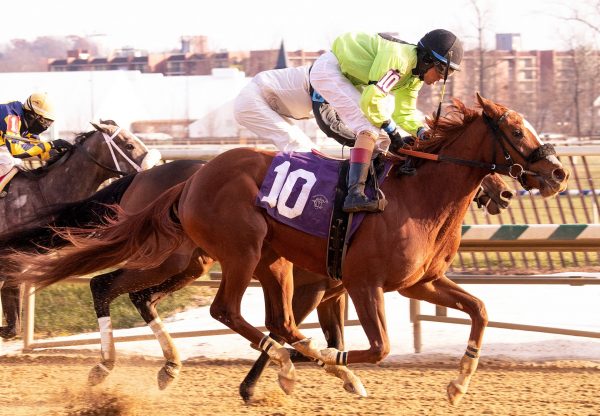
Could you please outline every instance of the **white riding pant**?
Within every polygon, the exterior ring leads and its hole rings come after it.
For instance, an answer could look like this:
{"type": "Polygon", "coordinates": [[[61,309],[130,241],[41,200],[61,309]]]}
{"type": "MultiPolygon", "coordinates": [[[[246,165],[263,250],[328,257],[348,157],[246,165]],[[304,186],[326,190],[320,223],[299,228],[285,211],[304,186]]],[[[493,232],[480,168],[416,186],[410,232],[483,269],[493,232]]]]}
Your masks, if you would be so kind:
{"type": "MultiPolygon", "coordinates": [[[[248,129],[259,137],[270,140],[280,151],[291,152],[291,151],[308,152],[313,148],[318,149],[318,147],[291,119],[284,116],[275,111],[264,97],[261,87],[252,81],[240,92],[234,103],[234,114],[237,122],[248,129]]],[[[300,90],[297,94],[305,94],[308,105],[307,111],[310,112],[310,100],[307,93],[300,90]]]]}
{"type": "Polygon", "coordinates": [[[336,56],[331,52],[326,52],[315,61],[310,72],[310,82],[313,87],[325,100],[331,104],[338,114],[341,119],[356,135],[363,131],[369,131],[380,137],[375,144],[375,152],[386,152],[390,142],[389,137],[379,128],[373,125],[365,116],[360,107],[361,93],[342,73],[336,56]]]}
{"type": "Polygon", "coordinates": [[[0,148],[0,177],[6,175],[14,166],[18,166],[22,164],[22,161],[13,157],[9,150],[8,150],[4,144],[0,148]]]}

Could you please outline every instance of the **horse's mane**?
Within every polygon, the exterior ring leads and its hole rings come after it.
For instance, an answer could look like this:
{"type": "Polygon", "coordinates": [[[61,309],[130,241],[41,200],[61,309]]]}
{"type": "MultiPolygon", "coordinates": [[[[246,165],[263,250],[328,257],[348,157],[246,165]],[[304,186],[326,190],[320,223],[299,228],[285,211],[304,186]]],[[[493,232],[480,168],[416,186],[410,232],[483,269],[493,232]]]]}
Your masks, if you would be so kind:
{"type": "Polygon", "coordinates": [[[437,126],[435,126],[435,116],[429,117],[425,121],[430,128],[432,133],[435,131],[435,136],[428,140],[420,141],[416,144],[415,149],[421,151],[435,153],[439,151],[441,147],[450,143],[452,139],[456,139],[459,135],[455,133],[463,130],[471,123],[481,115],[481,111],[471,108],[467,108],[462,101],[456,98],[452,98],[452,103],[447,109],[446,113],[438,119],[437,126]]]}
{"type": "MultiPolygon", "coordinates": [[[[52,157],[42,166],[31,170],[22,170],[22,174],[31,178],[39,178],[44,176],[55,167],[59,166],[67,160],[75,150],[76,147],[81,145],[98,130],[90,130],[92,131],[78,133],[73,141],[74,146],[65,151],[57,154],[52,157]]],[[[112,120],[100,120],[99,122],[102,124],[112,125],[117,126],[116,122],[112,120]]]]}

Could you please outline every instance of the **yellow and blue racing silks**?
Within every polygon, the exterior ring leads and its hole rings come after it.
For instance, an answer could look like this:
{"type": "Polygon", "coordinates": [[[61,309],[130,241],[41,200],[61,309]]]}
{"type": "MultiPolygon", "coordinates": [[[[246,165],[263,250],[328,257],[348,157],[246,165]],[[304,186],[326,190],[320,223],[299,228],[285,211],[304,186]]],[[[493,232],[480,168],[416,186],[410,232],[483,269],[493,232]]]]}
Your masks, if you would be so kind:
{"type": "Polygon", "coordinates": [[[394,96],[395,106],[391,117],[397,125],[411,135],[416,135],[417,130],[423,125],[422,121],[417,117],[416,104],[418,93],[423,84],[417,75],[413,75],[412,70],[417,64],[416,45],[390,40],[378,35],[363,33],[348,33],[336,38],[332,46],[332,51],[339,61],[342,73],[358,88],[362,90],[360,106],[367,119],[375,126],[379,127],[385,122],[389,120],[389,114],[385,114],[385,106],[384,99],[389,93],[394,96]]]}
{"type": "Polygon", "coordinates": [[[0,146],[6,146],[12,155],[17,158],[26,158],[39,156],[43,159],[47,158],[51,147],[50,143],[40,141],[38,136],[28,132],[23,122],[24,113],[22,104],[18,100],[4,104],[0,104],[0,146]]]}

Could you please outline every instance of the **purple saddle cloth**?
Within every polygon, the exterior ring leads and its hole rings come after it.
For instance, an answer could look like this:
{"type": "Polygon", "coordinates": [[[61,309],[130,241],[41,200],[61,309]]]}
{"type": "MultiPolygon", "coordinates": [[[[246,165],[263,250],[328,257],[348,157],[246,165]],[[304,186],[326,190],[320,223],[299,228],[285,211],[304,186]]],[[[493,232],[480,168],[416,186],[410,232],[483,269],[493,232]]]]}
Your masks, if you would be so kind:
{"type": "MultiPolygon", "coordinates": [[[[256,204],[265,209],[270,216],[280,222],[312,235],[327,238],[334,204],[334,198],[340,164],[344,161],[327,158],[318,154],[293,152],[289,153],[280,152],[274,158],[260,189],[256,199],[256,204]]],[[[350,235],[355,232],[364,217],[365,213],[356,213],[353,218],[350,235]]],[[[386,166],[378,181],[380,185],[392,165],[386,162],[386,166]]],[[[367,194],[373,198],[373,189],[367,189],[367,194]]]]}

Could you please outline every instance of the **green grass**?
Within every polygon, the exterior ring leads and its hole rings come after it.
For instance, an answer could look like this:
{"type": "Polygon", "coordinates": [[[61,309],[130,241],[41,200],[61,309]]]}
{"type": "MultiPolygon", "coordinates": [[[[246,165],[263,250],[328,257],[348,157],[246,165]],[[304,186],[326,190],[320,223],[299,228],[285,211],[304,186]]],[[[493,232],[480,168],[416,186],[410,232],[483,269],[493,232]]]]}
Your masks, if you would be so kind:
{"type": "MultiPolygon", "coordinates": [[[[61,284],[48,287],[36,294],[35,331],[37,336],[59,336],[85,332],[93,332],[98,330],[97,320],[94,312],[90,289],[87,284],[61,284]]],[[[164,298],[158,305],[159,314],[164,318],[187,308],[201,306],[209,304],[215,292],[214,289],[203,287],[187,287],[164,298]]],[[[145,325],[144,321],[130,301],[127,295],[122,295],[111,304],[111,315],[113,328],[127,328],[145,325]]]]}

